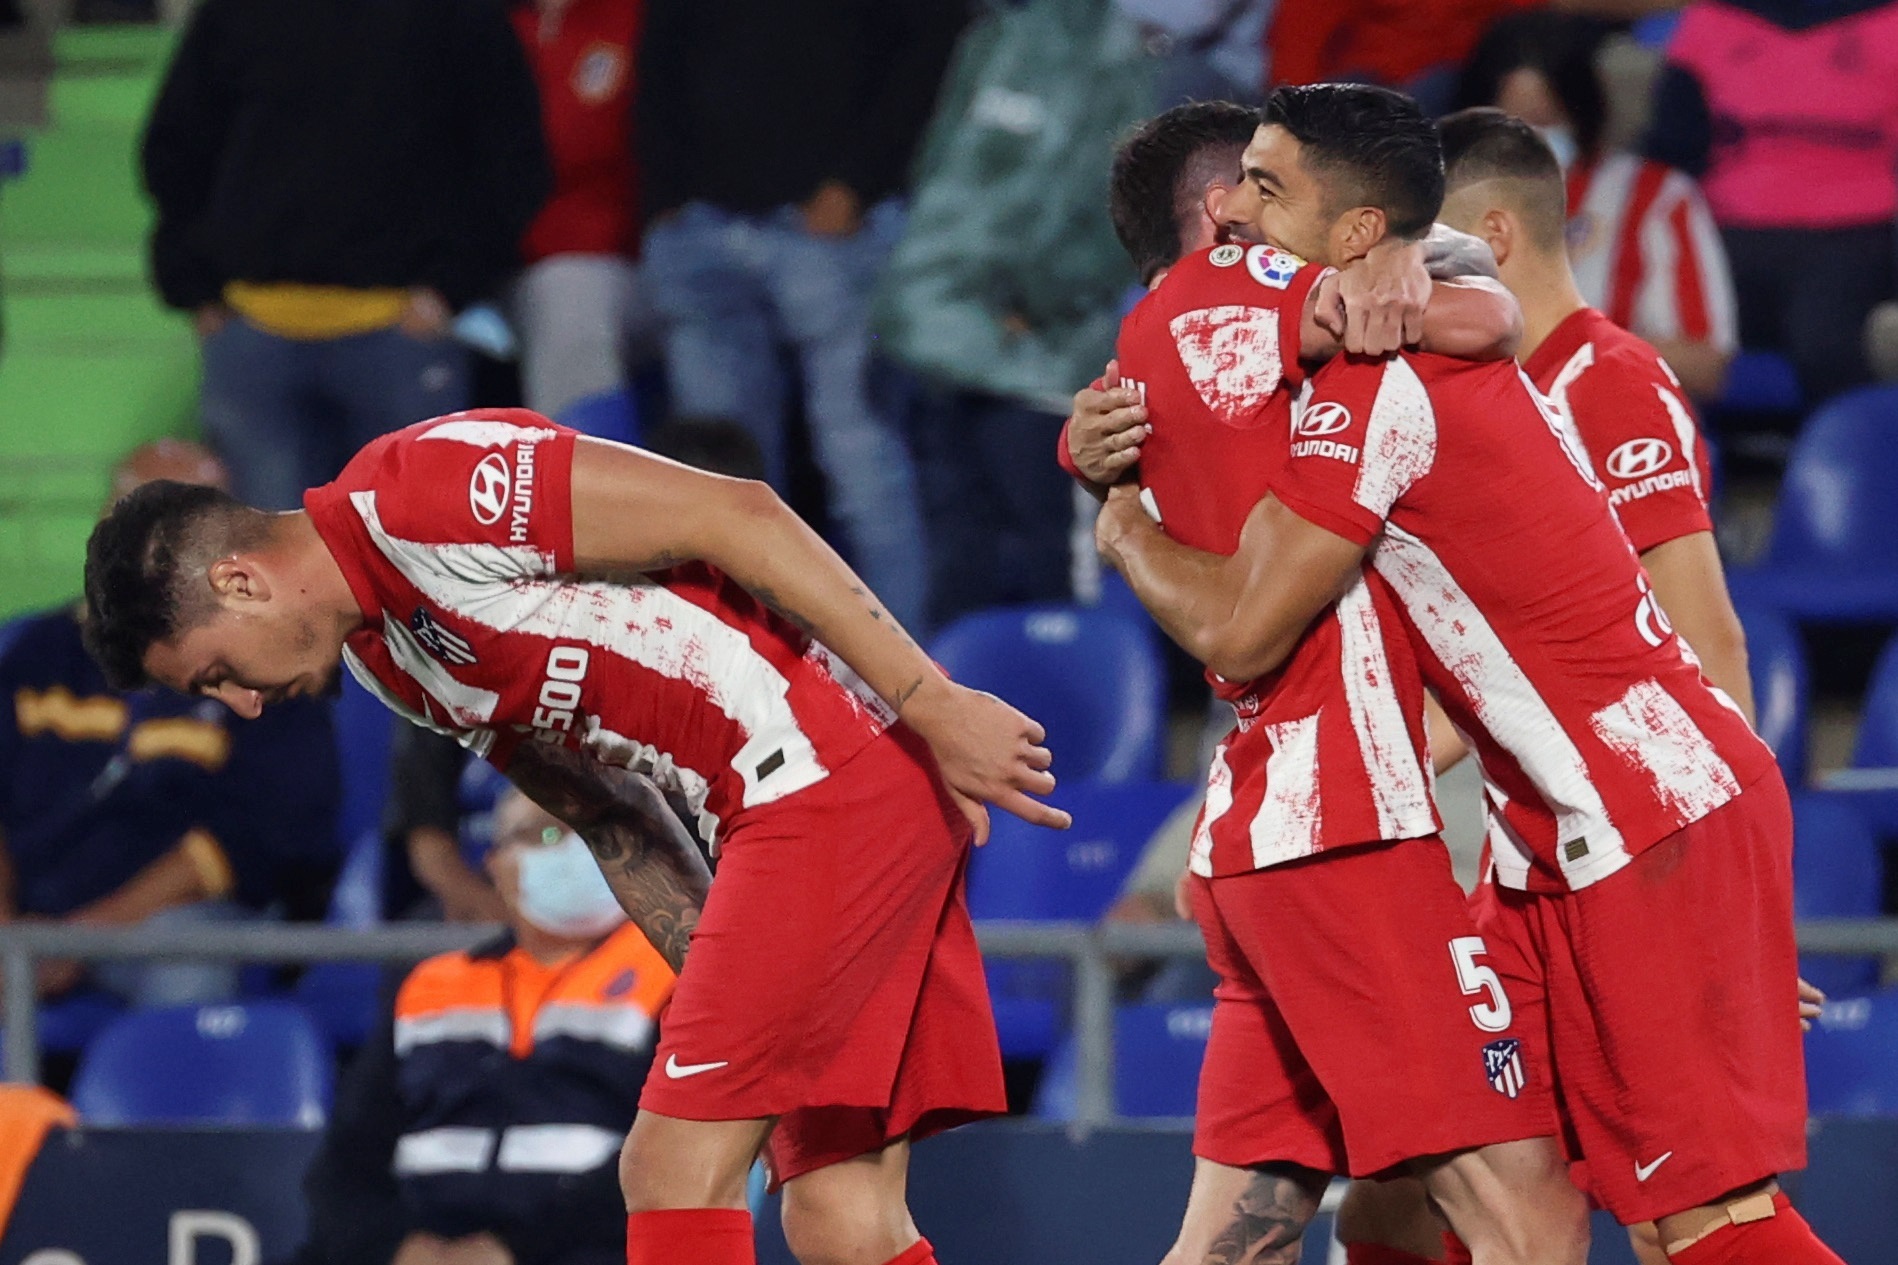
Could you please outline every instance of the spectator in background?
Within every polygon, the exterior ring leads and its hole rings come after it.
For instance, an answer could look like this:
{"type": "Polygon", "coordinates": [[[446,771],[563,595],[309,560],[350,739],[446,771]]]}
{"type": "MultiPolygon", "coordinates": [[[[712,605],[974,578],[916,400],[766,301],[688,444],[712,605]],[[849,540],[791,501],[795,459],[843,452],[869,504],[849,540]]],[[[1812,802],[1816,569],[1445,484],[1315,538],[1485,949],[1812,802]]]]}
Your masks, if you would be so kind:
{"type": "MultiPolygon", "coordinates": [[[[215,702],[152,692],[115,693],[82,645],[77,605],[20,620],[0,632],[0,696],[8,705],[0,730],[0,920],[29,919],[98,926],[238,921],[274,907],[295,916],[320,917],[339,859],[335,837],[339,779],[328,707],[317,700],[295,700],[255,721],[243,721],[215,702]]],[[[92,971],[93,981],[142,1005],[181,1004],[225,1000],[236,992],[235,965],[109,963],[92,971]]],[[[195,445],[167,440],[138,449],[114,472],[115,497],[158,477],[223,486],[225,473],[212,455],[195,445]]],[[[60,993],[81,981],[82,968],[72,963],[50,963],[42,970],[42,991],[60,993]]]]}
{"type": "Polygon", "coordinates": [[[915,473],[898,419],[872,396],[868,323],[870,292],[900,228],[905,171],[964,15],[962,0],[649,0],[638,90],[641,169],[648,223],[643,272],[664,333],[673,409],[680,414],[733,417],[753,431],[775,487],[786,489],[786,402],[781,350],[794,353],[813,453],[854,564],[900,622],[920,627],[926,582],[915,473]]]}
{"type": "Polygon", "coordinates": [[[1804,0],[1700,0],[1687,6],[1670,46],[1656,90],[1648,152],[1699,177],[1733,263],[1742,346],[1780,350],[1794,364],[1808,404],[1869,380],[1863,342],[1867,316],[1877,303],[1894,297],[1894,220],[1898,218],[1898,4],[1852,0],[1815,5],[1804,0]]]}
{"type": "MultiPolygon", "coordinates": [[[[452,922],[493,922],[505,917],[498,893],[481,868],[481,859],[493,840],[492,808],[506,781],[487,762],[470,756],[454,739],[405,723],[397,727],[392,750],[391,790],[383,825],[384,842],[407,860],[407,874],[392,868],[385,888],[389,914],[440,918],[452,922]]],[[[648,450],[694,467],[742,479],[763,479],[764,460],[749,430],[726,419],[675,418],[651,430],[644,438],[648,450]]]]}
{"type": "Polygon", "coordinates": [[[192,14],[148,121],[142,154],[145,185],[158,206],[151,248],[155,282],[166,304],[193,314],[203,351],[202,419],[206,435],[230,464],[235,494],[264,509],[295,509],[305,488],[325,482],[368,440],[405,424],[465,407],[469,364],[449,330],[454,311],[494,293],[520,262],[520,241],[550,188],[533,78],[497,0],[208,0],[192,14]]]}
{"type": "Polygon", "coordinates": [[[1547,140],[1567,172],[1570,217],[1568,251],[1583,300],[1660,350],[1690,395],[1703,399],[1716,397],[1739,340],[1736,302],[1726,252],[1702,194],[1690,175],[1665,164],[1605,145],[1609,111],[1597,60],[1607,25],[1584,16],[1542,11],[1507,17],[1487,31],[1463,71],[1456,95],[1456,107],[1495,106],[1528,122],[1547,140]]]}
{"type": "Polygon", "coordinates": [[[511,16],[539,86],[542,117],[554,175],[553,193],[528,230],[523,246],[527,268],[512,288],[510,306],[519,338],[523,400],[527,407],[556,418],[573,402],[625,386],[642,345],[654,336],[636,267],[640,236],[638,170],[634,160],[633,76],[645,0],[512,0],[511,16]]]}
{"type": "Polygon", "coordinates": [[[1091,379],[1112,353],[1123,293],[1136,282],[1107,215],[1107,178],[1115,137],[1156,109],[1158,67],[1133,23],[1105,0],[1032,0],[990,13],[966,33],[920,154],[909,223],[880,284],[875,320],[882,351],[921,378],[925,387],[911,423],[922,477],[930,551],[933,624],[996,603],[1063,600],[1070,594],[1072,481],[1046,457],[1057,441],[1073,382],[1091,379]]]}
{"type": "Polygon", "coordinates": [[[305,1180],[312,1225],[299,1265],[620,1265],[625,1259],[626,1220],[616,1163],[651,1065],[657,1019],[674,986],[674,973],[636,928],[627,923],[585,843],[515,790],[496,806],[496,836],[486,864],[508,931],[475,950],[440,955],[417,966],[402,984],[381,1026],[343,1079],[327,1134],[305,1180]]]}
{"type": "Polygon", "coordinates": [[[1166,65],[1160,76],[1159,101],[1165,107],[1193,100],[1263,101],[1266,69],[1258,54],[1276,0],[1115,0],[1116,8],[1137,23],[1149,47],[1163,50],[1166,65]]]}

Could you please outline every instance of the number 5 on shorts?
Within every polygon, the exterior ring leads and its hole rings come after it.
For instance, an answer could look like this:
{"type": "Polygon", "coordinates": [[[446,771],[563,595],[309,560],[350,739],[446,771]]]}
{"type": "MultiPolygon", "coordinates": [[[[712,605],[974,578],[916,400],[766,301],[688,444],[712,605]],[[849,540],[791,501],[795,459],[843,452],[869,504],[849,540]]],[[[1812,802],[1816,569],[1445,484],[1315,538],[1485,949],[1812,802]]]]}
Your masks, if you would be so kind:
{"type": "Polygon", "coordinates": [[[1466,936],[1452,939],[1449,944],[1461,991],[1466,996],[1487,994],[1489,1002],[1469,1006],[1470,1019],[1481,1030],[1487,1032],[1503,1032],[1511,1026],[1513,1012],[1499,977],[1491,967],[1479,963],[1478,959],[1488,954],[1481,936],[1466,936]]]}

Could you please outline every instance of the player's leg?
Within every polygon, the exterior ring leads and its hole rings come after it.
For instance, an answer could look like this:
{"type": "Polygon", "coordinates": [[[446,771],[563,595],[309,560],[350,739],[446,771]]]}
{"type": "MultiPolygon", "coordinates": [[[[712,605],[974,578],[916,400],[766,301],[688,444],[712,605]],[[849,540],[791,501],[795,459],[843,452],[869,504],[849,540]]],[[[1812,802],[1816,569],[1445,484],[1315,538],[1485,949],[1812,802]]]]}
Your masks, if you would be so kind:
{"type": "Polygon", "coordinates": [[[1495,1144],[1418,1165],[1423,1184],[1477,1265],[1583,1265],[1587,1258],[1588,1230],[1585,1201],[1568,1180],[1567,1162],[1552,1136],[1495,1144]]]}
{"type": "Polygon", "coordinates": [[[628,1213],[628,1265],[668,1265],[687,1260],[699,1265],[753,1265],[755,1258],[753,1228],[746,1202],[746,1177],[771,1125],[770,1120],[700,1121],[678,1119],[642,1109],[621,1152],[620,1179],[628,1213]]]}
{"type": "Polygon", "coordinates": [[[1162,1265],[1295,1265],[1301,1255],[1303,1233],[1317,1212],[1331,1175],[1287,1163],[1235,1168],[1199,1156],[1181,1230],[1162,1265]]]}
{"type": "Polygon", "coordinates": [[[1564,1090],[1596,1198],[1625,1225],[1654,1219],[1668,1260],[1696,1265],[1800,1265],[1838,1261],[1776,1190],[1775,1174],[1804,1166],[1806,1111],[1801,1033],[1794,1004],[1797,975],[1791,900],[1791,820],[1783,784],[1771,773],[1722,807],[1637,856],[1624,869],[1589,887],[1559,896],[1523,897],[1543,924],[1551,1022],[1564,1090]]]}
{"type": "Polygon", "coordinates": [[[1406,1176],[1380,1180],[1353,1181],[1347,1190],[1337,1213],[1335,1235],[1345,1249],[1347,1265],[1415,1265],[1442,1260],[1445,1224],[1430,1205],[1428,1194],[1420,1180],[1406,1176]]]}
{"type": "Polygon", "coordinates": [[[917,1265],[934,1262],[933,1249],[921,1238],[905,1202],[910,1142],[900,1139],[886,1147],[811,1171],[786,1182],[783,1187],[782,1221],[787,1243],[801,1265],[884,1265],[888,1262],[917,1265]]]}

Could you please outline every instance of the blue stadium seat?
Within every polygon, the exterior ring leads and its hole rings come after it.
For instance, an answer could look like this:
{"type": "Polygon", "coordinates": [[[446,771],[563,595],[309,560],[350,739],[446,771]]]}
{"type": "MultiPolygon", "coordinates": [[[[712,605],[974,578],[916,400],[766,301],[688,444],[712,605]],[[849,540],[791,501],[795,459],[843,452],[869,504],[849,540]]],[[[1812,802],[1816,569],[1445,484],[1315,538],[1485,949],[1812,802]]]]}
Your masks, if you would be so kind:
{"type": "Polygon", "coordinates": [[[323,1123],[331,1095],[332,1061],[330,1051],[300,1007],[284,1002],[257,1002],[243,1005],[167,1008],[131,1012],[116,1020],[85,1052],[73,1083],[72,1102],[84,1121],[96,1125],[196,1123],[317,1127],[323,1123]]]}
{"type": "Polygon", "coordinates": [[[1859,768],[1898,768],[1898,637],[1894,637],[1883,650],[1875,667],[1866,693],[1863,712],[1853,754],[1853,766],[1859,768]]]}
{"type": "Polygon", "coordinates": [[[391,752],[395,724],[404,723],[345,671],[333,714],[340,761],[342,800],[338,818],[338,831],[343,847],[353,856],[358,843],[365,835],[379,833],[384,803],[389,792],[391,752]]]}
{"type": "Polygon", "coordinates": [[[292,992],[293,1001],[301,1007],[335,1050],[352,1050],[361,1047],[377,1021],[384,984],[383,969],[376,964],[359,962],[324,962],[311,966],[298,980],[292,992]]]}
{"type": "MultiPolygon", "coordinates": [[[[1803,394],[1791,362],[1778,352],[1759,349],[1741,349],[1730,363],[1719,398],[1713,404],[1713,409],[1758,412],[1795,412],[1803,406],[1803,394]]],[[[1678,20],[1678,14],[1656,15],[1663,21],[1678,20]]]]}
{"type": "MultiPolygon", "coordinates": [[[[1794,871],[1795,914],[1799,917],[1875,917],[1880,914],[1883,889],[1883,858],[1879,842],[1859,809],[1848,797],[1816,791],[1795,794],[1793,805],[1795,834],[1794,871]]],[[[1813,955],[1801,957],[1801,973],[1831,996],[1860,991],[1877,984],[1879,963],[1877,958],[1813,955]]]]}
{"type": "MultiPolygon", "coordinates": [[[[1029,825],[1006,813],[994,812],[990,843],[973,855],[970,868],[969,901],[973,918],[1095,921],[1108,909],[1153,831],[1192,792],[1189,786],[1172,783],[1081,783],[1063,783],[1050,800],[1073,814],[1074,826],[1066,833],[1029,825]]],[[[1004,1055],[1011,1058],[1040,1058],[1052,1049],[1064,1025],[1069,993],[1068,964],[1059,961],[999,960],[988,964],[989,987],[1004,1055]]]]}
{"type": "Polygon", "coordinates": [[[1750,676],[1760,737],[1774,750],[1788,785],[1799,786],[1806,781],[1808,711],[1810,699],[1809,678],[1803,643],[1797,628],[1776,610],[1750,605],[1738,611],[1747,639],[1750,676]]]}
{"type": "MultiPolygon", "coordinates": [[[[1114,1089],[1117,1112],[1124,1116],[1152,1118],[1190,1117],[1194,1114],[1198,1082],[1211,1025],[1212,1005],[1141,1004],[1118,1007],[1115,1014],[1115,1056],[1114,1089]]],[[[1069,1038],[1050,1059],[1036,1093],[1033,1114],[1045,1120],[1072,1120],[1076,1105],[1078,1057],[1075,1042],[1069,1038]]]]}
{"type": "Polygon", "coordinates": [[[1769,606],[1804,620],[1852,622],[1898,621],[1898,533],[1890,530],[1890,507],[1898,503],[1898,448],[1890,438],[1898,422],[1898,387],[1872,387],[1849,392],[1826,403],[1806,420],[1790,455],[1778,502],[1772,536],[1762,564],[1731,569],[1729,584],[1737,601],[1769,606]]]}
{"type": "MultiPolygon", "coordinates": [[[[40,1004],[36,1013],[36,1029],[41,1054],[77,1054],[126,1009],[124,1002],[112,994],[89,988],[80,989],[40,1004]]],[[[4,1035],[4,1027],[0,1025],[0,1035],[4,1035]]]]}
{"type": "Polygon", "coordinates": [[[589,396],[568,405],[562,410],[556,420],[562,424],[596,437],[629,444],[637,442],[639,434],[638,412],[633,393],[627,389],[619,388],[589,396]]]}
{"type": "Polygon", "coordinates": [[[1045,725],[1059,779],[1121,781],[1156,778],[1160,772],[1164,734],[1164,671],[1151,629],[1145,621],[1095,608],[1041,606],[998,609],[965,616],[936,637],[930,651],[955,680],[999,695],[1045,725]]]}
{"type": "Polygon", "coordinates": [[[1810,1110],[1815,1114],[1857,1116],[1898,1116],[1898,990],[1886,990],[1861,996],[1832,998],[1805,1041],[1810,1110]]]}

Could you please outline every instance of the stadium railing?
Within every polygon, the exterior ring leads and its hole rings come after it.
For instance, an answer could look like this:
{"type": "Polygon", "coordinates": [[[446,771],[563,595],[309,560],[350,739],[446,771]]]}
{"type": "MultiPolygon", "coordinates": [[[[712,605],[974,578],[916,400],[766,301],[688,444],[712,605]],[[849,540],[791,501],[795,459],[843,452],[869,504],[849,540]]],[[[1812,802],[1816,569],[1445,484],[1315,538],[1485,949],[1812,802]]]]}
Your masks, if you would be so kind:
{"type": "MultiPolygon", "coordinates": [[[[294,964],[340,961],[399,964],[474,945],[496,932],[492,925],[398,924],[363,930],[323,926],[204,926],[101,928],[18,923],[0,926],[0,985],[4,985],[4,1079],[18,1083],[37,1083],[41,1064],[36,1015],[35,967],[38,960],[205,960],[294,964]]],[[[1114,1098],[1114,960],[1196,958],[1205,952],[1197,928],[1190,924],[1148,925],[988,921],[976,924],[982,951],[992,958],[1056,958],[1072,964],[1074,985],[1073,1024],[1077,1037],[1077,1096],[1073,1130],[1078,1137],[1118,1121],[1114,1098]]],[[[1804,953],[1898,957],[1898,917],[1803,919],[1797,926],[1799,947],[1804,953]]]]}

